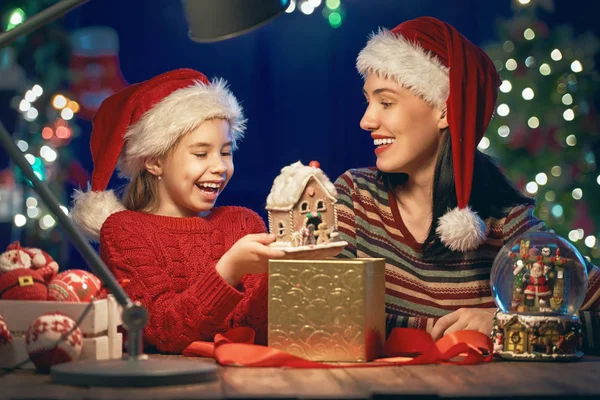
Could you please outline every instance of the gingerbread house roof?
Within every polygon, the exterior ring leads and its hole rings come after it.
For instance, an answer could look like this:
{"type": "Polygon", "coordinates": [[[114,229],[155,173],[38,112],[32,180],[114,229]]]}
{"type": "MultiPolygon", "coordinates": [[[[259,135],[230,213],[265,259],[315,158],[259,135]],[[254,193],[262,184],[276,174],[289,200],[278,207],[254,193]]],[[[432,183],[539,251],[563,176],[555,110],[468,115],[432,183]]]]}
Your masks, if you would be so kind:
{"type": "Polygon", "coordinates": [[[267,198],[266,210],[271,210],[286,211],[292,209],[298,201],[311,178],[313,178],[320,184],[331,199],[335,202],[337,193],[334,185],[320,168],[304,165],[299,161],[283,168],[280,175],[275,178],[272,188],[267,198]]]}

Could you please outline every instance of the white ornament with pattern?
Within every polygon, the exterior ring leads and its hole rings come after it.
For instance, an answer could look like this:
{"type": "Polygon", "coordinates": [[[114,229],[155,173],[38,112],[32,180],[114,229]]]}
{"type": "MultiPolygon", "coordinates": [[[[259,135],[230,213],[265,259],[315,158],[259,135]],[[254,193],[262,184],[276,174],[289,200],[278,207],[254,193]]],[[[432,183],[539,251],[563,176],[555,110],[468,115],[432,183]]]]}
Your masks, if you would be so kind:
{"type": "Polygon", "coordinates": [[[80,356],[83,345],[83,336],[81,331],[72,319],[62,313],[56,312],[44,314],[32,322],[26,334],[26,347],[30,358],[39,370],[48,371],[52,365],[76,360],[80,356]],[[76,328],[61,341],[61,337],[71,331],[74,327],[76,328]]]}

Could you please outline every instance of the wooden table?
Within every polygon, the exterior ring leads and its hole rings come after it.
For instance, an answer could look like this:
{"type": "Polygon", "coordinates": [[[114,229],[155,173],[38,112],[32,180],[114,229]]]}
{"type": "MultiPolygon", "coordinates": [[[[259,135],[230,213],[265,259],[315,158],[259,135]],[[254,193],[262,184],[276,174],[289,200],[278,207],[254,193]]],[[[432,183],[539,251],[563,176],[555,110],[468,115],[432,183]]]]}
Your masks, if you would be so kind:
{"type": "MultiPolygon", "coordinates": [[[[448,397],[453,398],[524,398],[536,397],[543,398],[576,397],[600,398],[600,357],[586,356],[582,361],[569,363],[517,362],[500,361],[471,366],[441,365],[427,365],[396,367],[342,369],[329,370],[219,367],[219,380],[203,384],[150,388],[121,388],[77,387],[53,384],[49,375],[37,374],[29,370],[21,370],[0,379],[0,399],[142,399],[270,398],[301,399],[355,399],[413,397],[424,398],[448,397]]],[[[178,357],[174,356],[153,356],[158,357],[178,357]]]]}

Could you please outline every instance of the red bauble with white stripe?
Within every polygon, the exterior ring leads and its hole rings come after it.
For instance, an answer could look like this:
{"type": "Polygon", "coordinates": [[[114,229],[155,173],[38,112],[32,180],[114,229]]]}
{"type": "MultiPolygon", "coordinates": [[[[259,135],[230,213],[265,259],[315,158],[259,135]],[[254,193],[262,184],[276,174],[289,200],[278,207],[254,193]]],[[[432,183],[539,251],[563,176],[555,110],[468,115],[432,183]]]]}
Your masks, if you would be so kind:
{"type": "Polygon", "coordinates": [[[49,300],[62,301],[90,302],[94,297],[102,289],[102,284],[99,278],[87,271],[75,269],[62,272],[55,277],[49,284],[49,300]]]}
{"type": "Polygon", "coordinates": [[[72,319],[61,313],[57,312],[43,314],[32,322],[26,334],[26,348],[31,360],[39,371],[48,372],[51,366],[65,362],[75,361],[80,355],[83,345],[83,336],[81,331],[72,319]]]}

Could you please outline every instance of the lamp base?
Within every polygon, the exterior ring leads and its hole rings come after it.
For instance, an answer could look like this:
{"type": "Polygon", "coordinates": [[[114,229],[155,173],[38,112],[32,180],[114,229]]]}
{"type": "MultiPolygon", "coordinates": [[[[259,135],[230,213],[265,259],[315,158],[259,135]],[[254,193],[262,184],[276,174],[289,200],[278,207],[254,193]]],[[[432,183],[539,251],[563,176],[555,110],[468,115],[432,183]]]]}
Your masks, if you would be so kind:
{"type": "Polygon", "coordinates": [[[56,365],[51,368],[51,378],[54,383],[81,386],[133,387],[144,387],[189,384],[212,381],[217,379],[217,368],[216,364],[200,360],[164,359],[139,357],[108,360],[89,360],[66,363],[56,365]]]}

